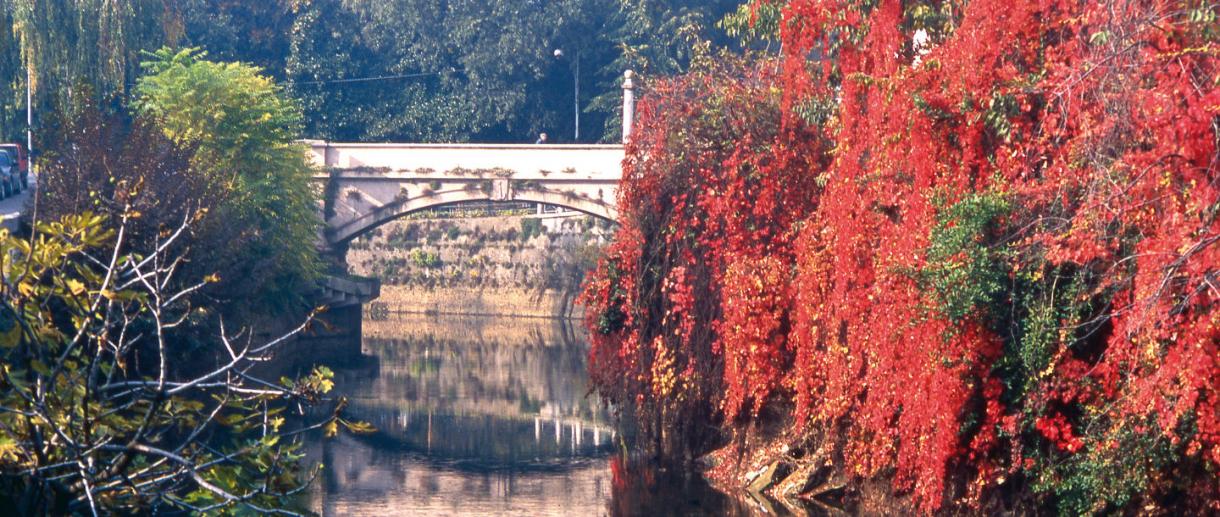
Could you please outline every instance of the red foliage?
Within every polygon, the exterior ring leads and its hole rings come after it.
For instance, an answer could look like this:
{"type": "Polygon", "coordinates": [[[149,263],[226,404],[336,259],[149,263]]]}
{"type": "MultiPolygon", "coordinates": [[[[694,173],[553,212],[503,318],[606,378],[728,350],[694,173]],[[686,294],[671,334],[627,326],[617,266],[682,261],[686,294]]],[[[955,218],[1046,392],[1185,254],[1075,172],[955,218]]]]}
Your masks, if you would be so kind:
{"type": "Polygon", "coordinates": [[[785,366],[784,350],[787,279],[787,266],[775,257],[747,257],[733,259],[724,275],[721,306],[723,311],[719,347],[724,360],[724,384],[732,388],[725,395],[724,405],[725,417],[729,420],[735,419],[749,399],[753,401],[752,413],[756,415],[772,392],[778,388],[785,366]]]}
{"type": "Polygon", "coordinates": [[[1068,452],[1075,452],[1079,450],[1083,447],[1083,441],[1073,433],[1071,424],[1067,420],[1062,414],[1056,414],[1053,416],[1043,416],[1038,418],[1035,424],[1035,428],[1044,437],[1057,447],[1068,452]]]}
{"type": "MultiPolygon", "coordinates": [[[[1220,466],[1220,40],[1216,5],[1188,1],[1098,2],[995,0],[932,2],[791,0],[784,7],[782,72],[777,78],[753,68],[676,79],[649,92],[622,188],[623,229],[586,293],[591,323],[616,309],[626,314],[622,327],[598,334],[593,353],[597,386],[620,402],[639,394],[650,408],[699,406],[732,422],[778,395],[792,400],[798,425],[833,432],[851,473],[862,478],[892,473],[896,489],[910,492],[917,509],[934,512],[947,502],[976,504],[1008,476],[1064,480],[1041,493],[1066,508],[1098,509],[1158,498],[1183,486],[1170,475],[1104,474],[1119,469],[1194,469],[1213,479],[1220,466]],[[1099,475],[1150,480],[1098,495],[1073,488],[1072,478],[1099,475]],[[809,106],[829,101],[834,107],[823,127],[807,126],[809,106]],[[1150,451],[1133,443],[1155,443],[1160,456],[1124,463],[1122,459],[1150,451]],[[922,29],[933,44],[929,51],[912,43],[922,29]],[[941,14],[936,24],[919,17],[922,7],[941,14]]],[[[1201,494],[1205,505],[1220,505],[1215,486],[1201,494]]]]}
{"type": "MultiPolygon", "coordinates": [[[[798,303],[794,339],[798,361],[816,367],[817,381],[800,380],[809,393],[796,395],[804,414],[831,421],[849,418],[855,426],[847,448],[861,475],[896,466],[898,486],[912,486],[922,507],[933,510],[942,503],[944,468],[962,453],[957,438],[924,433],[960,427],[978,387],[988,383],[1000,338],[973,322],[945,337],[950,323],[921,315],[926,301],[905,271],[926,267],[927,237],[936,220],[935,194],[999,191],[1020,202],[1008,223],[1016,240],[1012,270],[1067,264],[1097,272],[1086,298],[1109,310],[1096,316],[1113,323],[1095,374],[1077,377],[1078,385],[1099,380],[1115,388],[1105,398],[1086,402],[1095,410],[1109,406],[1117,418],[1098,423],[1111,427],[1152,410],[1163,433],[1176,439],[1184,417],[1196,424],[1185,453],[1216,455],[1217,357],[1216,274],[1220,264],[1220,224],[1217,220],[1217,48],[1215,32],[1183,19],[1189,5],[1173,2],[1128,3],[1120,9],[1099,3],[978,1],[965,4],[958,27],[916,65],[901,58],[910,55],[898,2],[883,2],[866,14],[847,2],[790,2],[787,17],[802,20],[803,33],[787,37],[789,62],[844,31],[864,32],[858,43],[840,46],[837,73],[842,77],[837,160],[810,229],[819,233],[806,255],[828,255],[824,263],[798,263],[798,269],[811,268],[813,299],[801,301],[806,282],[795,283],[798,303]],[[1105,296],[1115,288],[1134,289],[1132,296],[1105,296]],[[825,329],[840,329],[828,345],[825,329]],[[1154,29],[1152,19],[1169,22],[1154,29]]],[[[1085,447],[1063,415],[1037,417],[1035,429],[1070,454],[1085,447]]],[[[1002,411],[1042,412],[1037,403],[1001,409],[994,395],[986,397],[984,427],[973,441],[973,461],[980,462],[1002,411]]],[[[1065,361],[1090,338],[1071,330],[1059,336],[1057,360],[1065,361]]],[[[806,66],[789,66],[788,83],[813,83],[806,66]]],[[[980,312],[975,320],[993,327],[1004,315],[980,312]]],[[[1030,393],[1029,400],[1046,402],[1049,398],[1030,393]]]]}
{"type": "Polygon", "coordinates": [[[640,426],[672,440],[661,448],[698,447],[696,435],[706,431],[722,405],[733,417],[748,399],[758,408],[777,386],[786,361],[783,355],[784,313],[788,304],[782,295],[796,222],[814,207],[818,186],[808,171],[820,167],[822,139],[806,128],[779,129],[781,112],[774,67],[727,63],[652,86],[637,114],[637,128],[624,165],[624,179],[619,194],[622,226],[598,271],[588,283],[582,297],[594,335],[590,370],[601,393],[618,404],[633,404],[640,426]],[[731,300],[722,310],[721,299],[731,300]]]}

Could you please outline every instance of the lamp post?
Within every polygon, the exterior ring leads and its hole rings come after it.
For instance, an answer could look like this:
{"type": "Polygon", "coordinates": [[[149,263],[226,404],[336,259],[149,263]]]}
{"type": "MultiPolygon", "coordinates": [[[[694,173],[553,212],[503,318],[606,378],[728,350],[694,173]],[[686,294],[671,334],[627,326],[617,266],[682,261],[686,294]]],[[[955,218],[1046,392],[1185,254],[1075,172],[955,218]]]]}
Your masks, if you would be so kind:
{"type": "Polygon", "coordinates": [[[32,66],[27,64],[27,93],[26,97],[27,105],[27,147],[26,152],[27,166],[32,173],[34,169],[34,165],[32,140],[32,66]]]}
{"type": "MultiPolygon", "coordinates": [[[[572,59],[574,70],[574,122],[575,126],[574,133],[574,142],[578,142],[580,135],[580,106],[579,102],[580,88],[580,67],[579,54],[572,59]]],[[[564,55],[563,49],[554,49],[554,55],[557,59],[561,59],[564,55]]]]}

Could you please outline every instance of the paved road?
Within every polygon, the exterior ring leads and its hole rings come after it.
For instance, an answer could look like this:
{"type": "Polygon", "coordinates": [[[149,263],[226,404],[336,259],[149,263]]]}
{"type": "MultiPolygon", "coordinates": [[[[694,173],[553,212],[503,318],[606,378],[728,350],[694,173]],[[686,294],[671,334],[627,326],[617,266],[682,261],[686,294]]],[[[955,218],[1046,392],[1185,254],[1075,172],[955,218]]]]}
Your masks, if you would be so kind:
{"type": "Polygon", "coordinates": [[[29,178],[29,188],[24,190],[20,193],[0,201],[0,224],[12,231],[17,229],[18,219],[22,212],[25,208],[26,202],[36,187],[36,176],[31,174],[29,178]]]}

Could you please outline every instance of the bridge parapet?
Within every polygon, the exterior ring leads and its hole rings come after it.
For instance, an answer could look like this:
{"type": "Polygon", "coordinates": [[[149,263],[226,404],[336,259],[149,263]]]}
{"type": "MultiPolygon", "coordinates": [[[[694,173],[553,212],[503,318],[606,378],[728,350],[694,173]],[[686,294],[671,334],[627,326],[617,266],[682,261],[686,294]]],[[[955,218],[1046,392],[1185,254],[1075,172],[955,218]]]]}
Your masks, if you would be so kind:
{"type": "Polygon", "coordinates": [[[330,169],[340,169],[346,172],[373,173],[385,176],[414,177],[471,176],[511,176],[515,179],[557,180],[562,179],[603,180],[618,180],[621,176],[621,163],[624,156],[623,145],[525,145],[503,144],[387,144],[337,143],[310,141],[311,153],[315,164],[330,169]]]}

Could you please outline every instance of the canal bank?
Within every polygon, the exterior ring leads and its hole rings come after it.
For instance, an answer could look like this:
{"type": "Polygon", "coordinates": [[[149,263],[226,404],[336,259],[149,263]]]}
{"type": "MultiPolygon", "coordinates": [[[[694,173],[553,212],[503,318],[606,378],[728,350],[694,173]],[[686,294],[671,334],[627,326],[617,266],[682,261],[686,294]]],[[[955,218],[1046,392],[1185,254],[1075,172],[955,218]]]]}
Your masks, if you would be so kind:
{"type": "Polygon", "coordinates": [[[403,285],[387,285],[382,288],[380,297],[368,305],[368,309],[373,316],[380,313],[401,314],[422,314],[456,316],[501,316],[545,318],[581,319],[584,310],[575,304],[576,292],[569,290],[547,289],[532,289],[520,287],[506,287],[458,286],[431,288],[403,285]]]}

